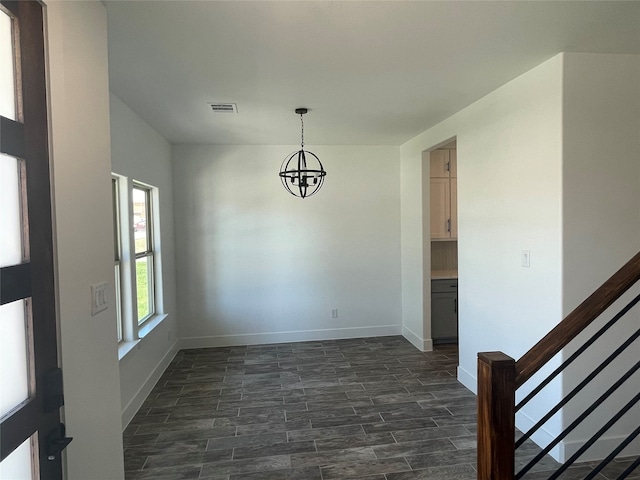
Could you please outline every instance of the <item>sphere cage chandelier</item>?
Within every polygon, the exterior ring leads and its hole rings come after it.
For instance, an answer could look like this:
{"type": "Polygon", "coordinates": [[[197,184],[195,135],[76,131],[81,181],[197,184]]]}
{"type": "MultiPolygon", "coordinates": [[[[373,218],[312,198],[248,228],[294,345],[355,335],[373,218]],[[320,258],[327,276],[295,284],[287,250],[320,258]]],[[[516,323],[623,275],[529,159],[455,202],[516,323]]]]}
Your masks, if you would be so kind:
{"type": "Polygon", "coordinates": [[[291,154],[285,158],[281,166],[279,175],[284,186],[288,192],[297,197],[304,198],[311,196],[320,190],[323,184],[326,173],[321,162],[317,156],[311,152],[304,150],[304,128],[303,115],[308,112],[308,108],[296,108],[295,113],[300,115],[301,125],[301,149],[291,154]]]}

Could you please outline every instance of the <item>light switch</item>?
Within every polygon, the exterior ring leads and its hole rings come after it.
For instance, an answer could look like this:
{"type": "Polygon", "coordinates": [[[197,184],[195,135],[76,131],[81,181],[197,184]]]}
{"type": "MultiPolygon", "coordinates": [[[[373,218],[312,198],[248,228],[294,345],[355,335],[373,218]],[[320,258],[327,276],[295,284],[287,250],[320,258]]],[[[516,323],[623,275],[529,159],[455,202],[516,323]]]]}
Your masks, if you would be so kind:
{"type": "Polygon", "coordinates": [[[521,259],[521,263],[522,267],[526,267],[529,268],[530,266],[530,250],[522,250],[521,259]]]}
{"type": "Polygon", "coordinates": [[[102,282],[97,284],[91,285],[91,315],[93,316],[102,311],[108,308],[107,297],[107,282],[102,282]]]}

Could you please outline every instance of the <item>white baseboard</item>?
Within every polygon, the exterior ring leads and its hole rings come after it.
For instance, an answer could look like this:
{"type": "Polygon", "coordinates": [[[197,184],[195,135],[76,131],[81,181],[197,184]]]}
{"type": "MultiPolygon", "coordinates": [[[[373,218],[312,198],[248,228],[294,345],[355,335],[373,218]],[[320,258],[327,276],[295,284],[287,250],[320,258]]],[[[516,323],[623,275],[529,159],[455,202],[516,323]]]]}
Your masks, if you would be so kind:
{"type": "Polygon", "coordinates": [[[185,349],[229,346],[252,345],[293,342],[356,338],[363,337],[389,336],[402,334],[400,325],[386,325],[384,326],[377,326],[331,329],[296,331],[246,334],[221,335],[201,337],[187,337],[181,339],[180,347],[185,349]]]}
{"type": "MultiPolygon", "coordinates": [[[[578,462],[601,460],[608,456],[617,446],[619,446],[626,437],[626,435],[618,435],[601,438],[597,441],[582,455],[578,458],[578,462]]],[[[577,452],[586,442],[585,439],[580,441],[563,441],[559,443],[560,453],[560,461],[564,462],[577,452]]],[[[640,438],[636,437],[619,455],[621,457],[637,457],[640,453],[640,438]]]]}
{"type": "MultiPolygon", "coordinates": [[[[602,437],[592,445],[577,461],[580,462],[602,460],[614,450],[626,437],[626,435],[602,437]]],[[[549,453],[555,460],[561,463],[565,462],[581,448],[585,444],[587,440],[564,440],[559,442],[549,453]]],[[[533,434],[531,438],[535,443],[543,448],[555,439],[554,435],[542,427],[533,434]]],[[[519,411],[516,415],[516,427],[522,431],[527,431],[534,426],[535,422],[531,417],[519,411]]],[[[636,438],[619,456],[623,457],[640,455],[640,439],[636,438]]]]}
{"type": "Polygon", "coordinates": [[[414,332],[409,329],[403,325],[402,328],[402,335],[411,343],[418,349],[423,352],[432,351],[433,349],[433,343],[432,339],[424,339],[419,336],[414,332]]]}
{"type": "MultiPolygon", "coordinates": [[[[459,366],[458,365],[457,374],[458,381],[475,394],[477,395],[477,376],[459,366]]],[[[527,431],[536,423],[527,415],[521,412],[517,412],[515,421],[516,427],[521,431],[527,431]]],[[[541,428],[533,435],[532,440],[538,445],[544,447],[553,440],[553,436],[543,428],[541,428]]],[[[559,446],[557,446],[549,453],[557,460],[558,460],[560,452],[559,446]]]]}
{"type": "Polygon", "coordinates": [[[477,395],[477,380],[476,376],[472,375],[471,373],[459,366],[458,365],[457,372],[457,377],[458,381],[464,385],[468,389],[472,392],[477,395]]]}
{"type": "MultiPolygon", "coordinates": [[[[458,365],[457,374],[458,381],[475,394],[477,395],[477,376],[459,366],[458,365]]],[[[516,427],[521,431],[528,431],[536,422],[524,413],[518,412],[515,419],[516,427]]],[[[538,445],[543,447],[549,444],[554,438],[551,434],[542,428],[533,435],[532,440],[538,445]]],[[[557,446],[549,452],[553,458],[559,461],[561,446],[557,446]]]]}
{"type": "MultiPolygon", "coordinates": [[[[626,436],[621,435],[619,436],[607,437],[599,439],[576,461],[580,462],[602,460],[608,455],[619,445],[620,445],[626,436]]],[[[548,453],[558,462],[563,463],[578,451],[586,442],[586,439],[581,441],[562,441],[548,453]]],[[[477,395],[477,378],[463,368],[458,367],[457,375],[458,381],[470,390],[477,395]]],[[[554,440],[555,436],[542,427],[532,435],[531,440],[539,446],[543,448],[554,440]]],[[[516,413],[516,427],[521,431],[525,432],[532,428],[537,422],[523,412],[516,413]]],[[[640,438],[637,438],[618,456],[623,457],[637,457],[640,453],[640,438]]]]}
{"type": "MultiPolygon", "coordinates": [[[[542,426],[531,436],[531,440],[539,446],[543,448],[545,447],[555,439],[555,435],[551,433],[542,426]]],[[[516,413],[515,423],[517,428],[522,432],[526,432],[532,428],[537,422],[525,413],[521,411],[516,413]]],[[[561,443],[555,446],[549,453],[555,460],[561,463],[565,461],[562,457],[562,452],[561,443]]]]}
{"type": "Polygon", "coordinates": [[[154,387],[166,369],[178,352],[179,340],[175,340],[158,364],[149,375],[126,406],[122,410],[121,416],[122,420],[122,426],[123,430],[126,428],[154,387]]]}

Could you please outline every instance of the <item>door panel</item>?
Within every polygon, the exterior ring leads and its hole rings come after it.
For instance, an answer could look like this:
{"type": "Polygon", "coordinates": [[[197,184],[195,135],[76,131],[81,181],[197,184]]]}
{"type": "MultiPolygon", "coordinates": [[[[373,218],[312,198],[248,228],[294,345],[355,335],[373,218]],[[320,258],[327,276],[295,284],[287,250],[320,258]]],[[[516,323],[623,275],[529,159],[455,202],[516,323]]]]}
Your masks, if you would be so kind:
{"type": "Polygon", "coordinates": [[[457,202],[457,178],[453,177],[450,181],[450,216],[451,220],[450,227],[450,234],[452,239],[457,239],[458,235],[458,218],[457,209],[458,211],[457,202]]]}
{"type": "Polygon", "coordinates": [[[28,438],[5,459],[0,464],[0,478],[5,479],[13,479],[28,480],[35,479],[38,471],[34,470],[34,466],[32,460],[32,455],[34,450],[32,442],[33,438],[28,438]]]}
{"type": "Polygon", "coordinates": [[[455,150],[449,150],[450,173],[450,175],[453,179],[457,177],[457,150],[453,149],[455,150]]]}
{"type": "Polygon", "coordinates": [[[450,238],[450,227],[449,223],[450,217],[450,182],[448,178],[430,178],[430,224],[431,238],[435,239],[450,238]]]}
{"type": "Polygon", "coordinates": [[[30,376],[29,367],[29,336],[25,316],[26,308],[24,299],[0,305],[0,383],[3,387],[3,392],[0,398],[0,417],[4,416],[29,398],[29,380],[30,376]]]}
{"type": "Polygon", "coordinates": [[[432,338],[434,341],[443,340],[451,341],[457,339],[457,297],[455,293],[432,293],[432,338]]]}
{"type": "Polygon", "coordinates": [[[0,333],[2,369],[0,378],[3,397],[0,423],[0,477],[9,476],[8,471],[31,472],[31,478],[62,479],[60,454],[51,455],[48,447],[50,439],[60,436],[59,400],[53,403],[56,408],[45,408],[47,389],[61,383],[61,375],[51,375],[57,371],[57,343],[48,147],[48,136],[42,7],[37,1],[0,1],[0,152],[0,169],[2,173],[0,220],[4,223],[0,243],[0,333]],[[5,235],[4,220],[10,225],[5,235]],[[4,391],[12,392],[5,399],[4,391]]]}
{"type": "Polygon", "coordinates": [[[434,150],[430,152],[430,178],[450,178],[449,163],[449,150],[441,150],[434,150]]]}
{"type": "Polygon", "coordinates": [[[4,267],[17,264],[21,262],[23,257],[22,238],[22,221],[20,215],[20,194],[21,190],[19,174],[19,160],[13,157],[6,155],[0,155],[0,223],[3,231],[0,237],[0,267],[4,267]]]}

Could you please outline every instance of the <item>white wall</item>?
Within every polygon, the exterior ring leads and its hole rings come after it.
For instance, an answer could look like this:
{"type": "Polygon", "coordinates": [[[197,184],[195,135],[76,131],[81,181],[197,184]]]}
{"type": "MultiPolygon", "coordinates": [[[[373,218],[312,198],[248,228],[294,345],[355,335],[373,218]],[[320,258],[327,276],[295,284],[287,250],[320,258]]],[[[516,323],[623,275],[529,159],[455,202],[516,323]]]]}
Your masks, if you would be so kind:
{"type": "MultiPolygon", "coordinates": [[[[555,57],[502,87],[401,147],[403,176],[402,208],[413,212],[423,201],[422,188],[428,188],[428,182],[415,180],[416,173],[428,169],[428,161],[422,159],[422,153],[456,136],[458,152],[459,279],[461,370],[475,379],[476,351],[502,349],[510,355],[521,355],[531,344],[530,336],[539,336],[558,320],[560,313],[560,277],[561,197],[560,157],[561,153],[561,57],[555,57]],[[521,249],[531,249],[532,267],[526,270],[519,265],[521,249]],[[546,299],[543,305],[537,300],[541,295],[546,299]]],[[[409,324],[416,324],[426,339],[430,337],[430,305],[425,301],[422,309],[422,286],[408,277],[420,278],[429,268],[429,261],[419,262],[427,237],[421,217],[403,225],[403,296],[414,296],[415,318],[403,318],[409,324]]],[[[428,202],[422,208],[428,211],[428,202]]]]}
{"type": "Polygon", "coordinates": [[[430,254],[425,254],[424,236],[423,227],[424,222],[423,216],[428,214],[429,210],[428,195],[425,204],[422,198],[422,187],[425,175],[428,175],[428,166],[423,167],[423,162],[415,159],[414,155],[421,159],[421,148],[419,147],[414,151],[410,145],[401,147],[402,156],[400,180],[401,184],[401,273],[402,295],[402,323],[403,335],[415,346],[422,351],[432,351],[432,343],[430,333],[430,313],[428,320],[428,329],[425,331],[425,313],[430,311],[430,285],[424,279],[425,272],[430,272],[430,254]],[[407,156],[413,157],[407,162],[407,156]],[[410,154],[405,153],[408,147],[410,154]]]}
{"type": "MultiPolygon", "coordinates": [[[[421,189],[428,188],[428,164],[422,160],[422,153],[456,136],[458,151],[459,286],[460,361],[458,379],[476,391],[476,352],[500,350],[517,359],[637,251],[640,245],[640,90],[638,57],[616,55],[560,54],[495,91],[402,146],[402,277],[404,325],[422,333],[425,344],[430,336],[430,303],[421,297],[430,266],[429,251],[423,248],[428,239],[428,194],[423,197],[421,189]],[[531,251],[531,268],[520,267],[520,253],[524,248],[531,251]]],[[[527,429],[574,386],[577,378],[597,366],[596,355],[589,355],[577,370],[569,370],[517,415],[518,428],[527,429]]],[[[563,460],[581,445],[595,425],[604,423],[602,412],[608,415],[640,388],[640,379],[637,373],[625,389],[625,393],[596,412],[596,420],[584,426],[551,452],[563,460]]],[[[543,445],[556,436],[605,387],[600,383],[545,424],[534,439],[543,445]]],[[[599,342],[597,351],[611,350],[640,325],[637,311],[624,325],[616,328],[611,339],[599,342]]],[[[638,341],[619,362],[602,376],[611,382],[614,372],[622,372],[637,360],[638,341]]],[[[570,352],[568,348],[520,390],[520,397],[570,352]]],[[[638,407],[608,436],[617,437],[640,420],[638,407]]],[[[606,438],[592,456],[602,458],[602,448],[611,444],[606,438]]]]}
{"type": "MultiPolygon", "coordinates": [[[[459,380],[476,392],[477,352],[500,350],[517,359],[561,319],[561,238],[562,56],[557,56],[517,78],[402,146],[403,272],[403,299],[412,299],[409,305],[403,304],[403,322],[428,341],[431,329],[429,288],[418,281],[429,276],[428,226],[423,233],[423,225],[428,223],[428,195],[423,195],[422,188],[428,189],[428,155],[424,162],[421,154],[455,137],[457,141],[458,175],[458,210],[459,334],[460,356],[458,374],[459,380]],[[521,268],[520,253],[524,248],[531,251],[531,268],[521,268]],[[425,211],[424,215],[415,212],[420,204],[425,211]]],[[[547,397],[526,409],[524,415],[534,416],[559,397],[561,386],[556,383],[547,397]]],[[[547,427],[549,437],[559,430],[561,422],[557,420],[547,427]]],[[[527,420],[521,414],[520,425],[527,420]]]]}
{"type": "MultiPolygon", "coordinates": [[[[564,54],[564,82],[563,211],[563,314],[569,313],[612,274],[640,250],[640,94],[640,56],[579,54],[564,54]]],[[[565,395],[586,375],[595,369],[605,357],[640,328],[640,310],[636,308],[594,346],[592,351],[562,378],[565,395]]],[[[639,359],[640,341],[636,340],[620,358],[606,369],[580,397],[570,403],[563,416],[565,427],[597,397],[639,359]]],[[[620,391],[563,443],[563,454],[568,457],[604,422],[602,412],[616,412],[640,390],[640,373],[636,373],[620,391]]],[[[603,457],[630,432],[628,425],[640,425],[640,404],[604,435],[602,440],[583,459],[603,457]]],[[[587,332],[592,333],[615,313],[619,308],[604,316],[587,332]]],[[[640,441],[636,441],[634,452],[640,453],[640,441]]]]}
{"type": "Polygon", "coordinates": [[[120,380],[123,429],[127,425],[155,384],[166,367],[177,351],[177,316],[175,270],[175,260],[171,147],[169,143],[117,97],[111,93],[110,101],[111,119],[111,146],[112,172],[126,177],[130,181],[134,180],[148,184],[158,188],[161,238],[156,238],[155,246],[162,254],[156,269],[162,279],[161,313],[166,315],[162,322],[140,339],[135,348],[131,349],[120,361],[120,380]]]}
{"type": "Polygon", "coordinates": [[[57,280],[62,369],[64,377],[65,397],[64,419],[68,434],[75,438],[66,451],[67,478],[71,480],[113,480],[123,478],[122,438],[120,424],[120,397],[113,284],[113,237],[111,221],[109,103],[107,64],[106,12],[101,2],[77,2],[47,1],[48,64],[50,87],[51,136],[53,173],[55,237],[57,248],[57,280]],[[93,317],[90,313],[90,284],[108,281],[109,308],[93,317]]]}
{"type": "Polygon", "coordinates": [[[401,330],[399,160],[398,147],[314,146],[308,148],[320,157],[328,173],[324,186],[315,196],[304,199],[296,198],[286,192],[277,175],[282,158],[296,150],[296,146],[174,146],[173,151],[180,332],[185,347],[398,334],[401,330]],[[330,318],[331,309],[338,309],[338,318],[330,318]]]}

